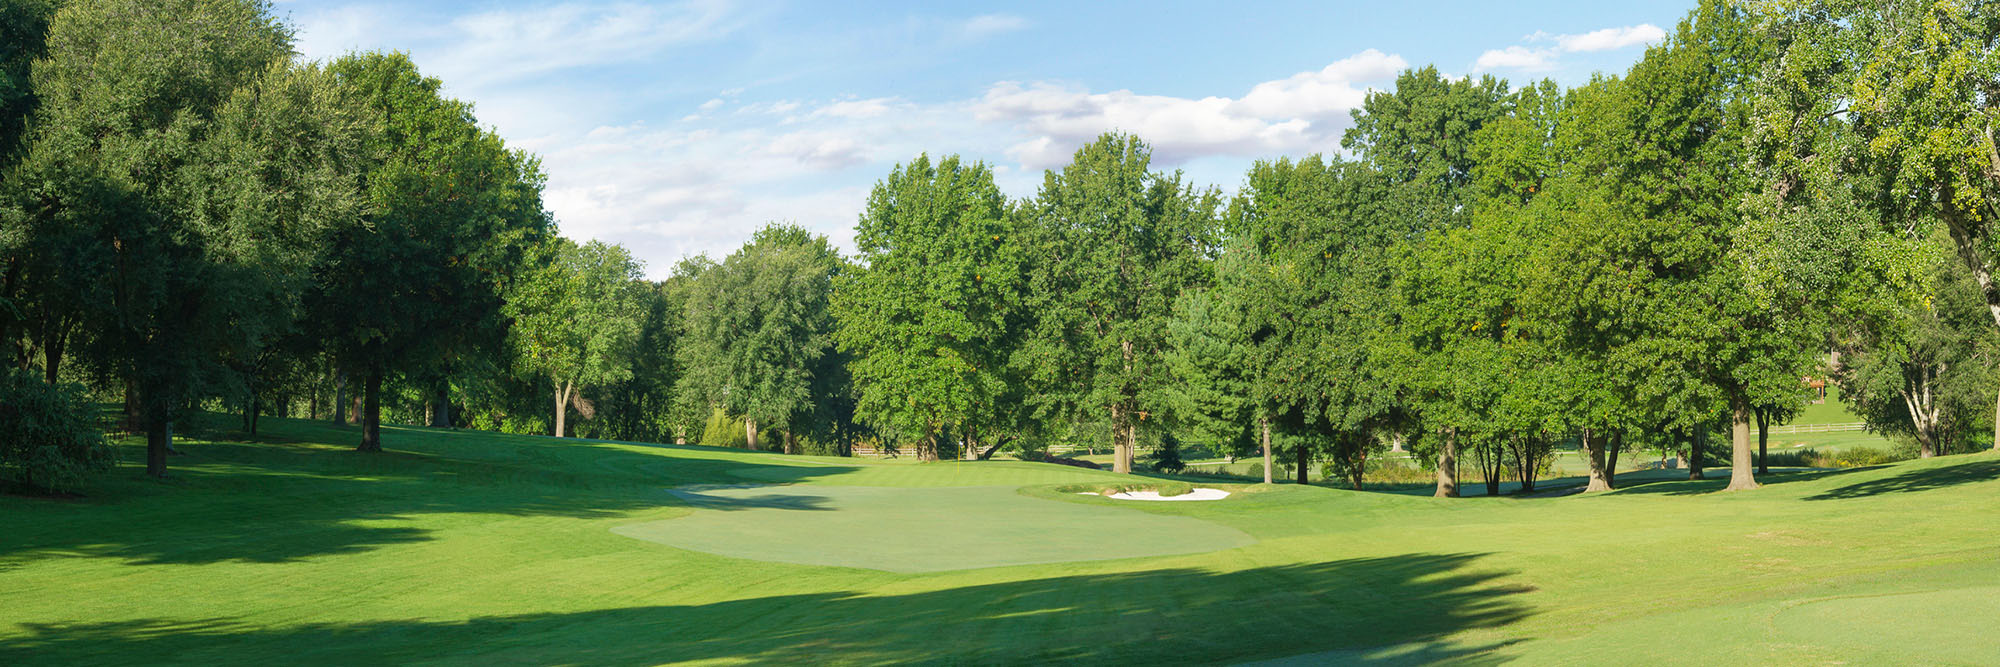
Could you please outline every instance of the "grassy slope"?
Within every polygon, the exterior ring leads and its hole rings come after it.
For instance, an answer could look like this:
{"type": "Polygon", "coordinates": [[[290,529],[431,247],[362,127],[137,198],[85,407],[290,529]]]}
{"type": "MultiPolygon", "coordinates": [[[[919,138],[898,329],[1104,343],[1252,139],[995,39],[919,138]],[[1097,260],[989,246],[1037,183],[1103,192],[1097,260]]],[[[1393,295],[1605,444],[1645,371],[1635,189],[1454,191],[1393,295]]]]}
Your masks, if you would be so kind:
{"type": "MultiPolygon", "coordinates": [[[[1598,497],[1445,500],[1285,486],[1249,491],[1222,503],[1117,504],[1121,508],[1214,521],[1262,540],[1247,547],[1201,554],[912,574],[731,559],[620,536],[610,528],[679,517],[691,511],[663,486],[755,480],[874,486],[1023,486],[1025,496],[1089,505],[1119,502],[1059,492],[1045,485],[1107,479],[1109,474],[1041,464],[865,462],[405,429],[384,434],[394,453],[370,457],[344,451],[354,432],[270,419],[271,442],[189,444],[171,483],[144,482],[129,464],[86,500],[0,499],[0,664],[103,662],[556,662],[642,664],[670,661],[973,661],[1067,659],[1229,662],[1281,658],[1417,661],[1459,657],[1603,662],[1612,656],[1649,661],[1819,662],[1831,657],[1880,662],[1979,662],[1987,645],[1974,622],[2000,612],[2000,537],[1988,528],[2000,501],[2000,455],[1976,454],[1853,471],[1780,475],[1755,493],[1710,494],[1724,482],[1660,482],[1598,497]]],[[[982,515],[985,523],[1038,520],[1027,512],[982,515]]]]}

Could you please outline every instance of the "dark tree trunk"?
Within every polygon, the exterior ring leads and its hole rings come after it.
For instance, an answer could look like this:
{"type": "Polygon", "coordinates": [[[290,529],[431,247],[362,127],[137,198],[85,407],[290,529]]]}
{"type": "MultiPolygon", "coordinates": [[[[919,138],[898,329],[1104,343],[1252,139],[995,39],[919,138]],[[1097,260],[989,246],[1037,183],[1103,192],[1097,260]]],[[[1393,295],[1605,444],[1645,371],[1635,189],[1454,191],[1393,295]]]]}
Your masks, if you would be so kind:
{"type": "Polygon", "coordinates": [[[346,393],[347,375],[343,372],[337,372],[334,379],[335,391],[332,406],[332,423],[337,426],[345,426],[348,418],[348,398],[346,393]]]}
{"type": "Polygon", "coordinates": [[[1302,485],[1309,484],[1309,473],[1310,463],[1308,457],[1308,449],[1306,444],[1302,441],[1295,445],[1296,473],[1297,483],[1302,485]]]}
{"type": "Polygon", "coordinates": [[[261,399],[257,393],[253,390],[248,401],[249,405],[247,415],[247,432],[253,436],[257,434],[261,409],[261,399]]]}
{"type": "Polygon", "coordinates": [[[448,428],[452,426],[451,408],[449,398],[449,381],[440,379],[436,387],[431,414],[430,426],[448,428]]]}
{"type": "Polygon", "coordinates": [[[367,452],[382,452],[380,437],[380,388],[382,380],[380,371],[371,369],[365,375],[362,399],[363,405],[359,416],[362,423],[363,435],[358,451],[367,452]]]}
{"type": "Polygon", "coordinates": [[[146,427],[147,441],[147,475],[156,478],[165,478],[168,452],[171,448],[171,421],[167,417],[164,409],[148,409],[150,413],[146,427]]]}
{"type": "Polygon", "coordinates": [[[1757,474],[1768,474],[1768,428],[1769,416],[1766,411],[1759,410],[1755,414],[1757,423],[1758,437],[1757,474]]]}
{"type": "Polygon", "coordinates": [[[45,380],[48,384],[55,384],[59,382],[59,369],[64,353],[69,327],[65,324],[52,335],[44,344],[45,380]]]}
{"type": "Polygon", "coordinates": [[[1703,458],[1706,441],[1706,426],[1697,426],[1694,431],[1690,444],[1689,469],[1689,480],[1705,479],[1703,468],[1703,458]]]}
{"type": "Polygon", "coordinates": [[[1622,429],[1614,432],[1607,448],[1607,464],[1605,470],[1605,478],[1607,483],[1615,488],[1615,479],[1617,471],[1619,454],[1623,447],[1624,433],[1622,429]]]}
{"type": "Polygon", "coordinates": [[[138,394],[131,380],[125,380],[124,385],[124,418],[123,431],[130,433],[137,433],[145,428],[144,415],[138,394]]]}

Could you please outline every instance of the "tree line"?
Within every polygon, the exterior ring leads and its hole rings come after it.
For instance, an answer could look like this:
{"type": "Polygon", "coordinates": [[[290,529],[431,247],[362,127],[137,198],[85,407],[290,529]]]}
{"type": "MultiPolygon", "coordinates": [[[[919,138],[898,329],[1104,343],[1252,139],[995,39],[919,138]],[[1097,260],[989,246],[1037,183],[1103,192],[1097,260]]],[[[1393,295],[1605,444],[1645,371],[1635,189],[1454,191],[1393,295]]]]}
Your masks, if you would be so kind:
{"type": "Polygon", "coordinates": [[[359,449],[380,450],[382,420],[523,432],[849,455],[859,443],[950,459],[1108,443],[1121,473],[1146,449],[1166,463],[1184,442],[1255,456],[1307,483],[1313,470],[1354,485],[1393,447],[1414,452],[1449,497],[1469,465],[1493,493],[1504,476],[1532,483],[1562,447],[1576,446],[1589,462],[1589,490],[1613,489],[1620,454],[1671,452],[1692,469],[1727,462],[1733,490],[1755,487],[1766,426],[1793,418],[1813,396],[1807,378],[1831,379],[1874,429],[1908,435],[1925,456],[1975,447],[1990,419],[2000,315],[1991,220],[2000,167],[1992,126],[2000,14],[1985,4],[1949,2],[1705,2],[1629,70],[1572,88],[1410,69],[1353,111],[1353,126],[1322,155],[1256,162],[1232,194],[1155,167],[1142,139],[1113,131],[1081,148],[1025,199],[1004,196],[986,163],[919,155],[877,182],[857,220],[852,257],[797,225],[770,224],[725,258],[689,257],[654,282],[623,247],[562,239],[542,205],[539,161],[503,142],[401,54],[361,53],[314,64],[293,57],[289,31],[261,2],[14,1],[0,22],[14,48],[0,57],[5,183],[0,203],[0,350],[16,373],[40,372],[45,386],[123,398],[131,427],[147,432],[149,473],[164,474],[175,421],[197,410],[234,409],[252,433],[261,413],[359,421],[359,449]]]}

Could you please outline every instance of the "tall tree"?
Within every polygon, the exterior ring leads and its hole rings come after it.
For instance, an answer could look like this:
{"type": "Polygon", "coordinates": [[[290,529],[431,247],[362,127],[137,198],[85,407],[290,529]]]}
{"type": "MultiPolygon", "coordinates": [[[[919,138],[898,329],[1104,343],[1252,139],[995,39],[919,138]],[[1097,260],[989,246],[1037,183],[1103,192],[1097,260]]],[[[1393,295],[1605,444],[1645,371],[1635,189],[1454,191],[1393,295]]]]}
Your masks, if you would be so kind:
{"type": "Polygon", "coordinates": [[[1069,165],[1047,173],[1036,199],[1026,206],[1022,241],[1031,266],[1025,309],[1036,318],[1016,362],[1023,364],[1042,401],[1042,417],[1052,418],[1073,408],[1087,410],[1108,421],[1115,450],[1114,471],[1129,473],[1141,426],[1163,408],[1158,389],[1172,380],[1164,361],[1174,298],[1183,291],[1209,283],[1208,259],[1215,253],[1219,194],[1185,185],[1179,175],[1150,172],[1151,149],[1136,136],[1105,134],[1078,151],[1069,165]]]}
{"type": "Polygon", "coordinates": [[[592,241],[581,245],[560,236],[544,245],[539,265],[528,270],[516,284],[506,306],[513,323],[509,333],[520,368],[548,381],[554,400],[552,436],[565,438],[568,408],[578,397],[580,388],[602,386],[629,379],[644,312],[640,266],[623,247],[592,241]]]}
{"type": "Polygon", "coordinates": [[[536,158],[506,148],[497,136],[478,127],[469,104],[441,97],[439,80],[423,76],[404,54],[360,53],[333,62],[331,69],[379,119],[371,134],[375,158],[363,172],[370,213],[335,231],[324,259],[316,267],[317,281],[309,302],[317,331],[324,331],[336,359],[361,381],[361,451],[380,451],[381,385],[393,372],[433,378],[445,375],[456,359],[501,350],[506,329],[501,300],[528,250],[550,232],[552,222],[541,204],[542,175],[536,158]]]}
{"type": "Polygon", "coordinates": [[[334,79],[313,68],[291,67],[289,34],[259,2],[131,2],[105,0],[72,4],[50,22],[47,58],[36,62],[33,78],[39,102],[23,170],[26,190],[21,220],[31,236],[61,236],[65,264],[40,264],[51,276],[43,285],[65,285],[82,311],[95,363],[136,385],[148,434],[148,473],[163,476],[174,411],[218,384],[222,349],[283,325],[295,313],[283,307],[320,245],[322,230],[355,215],[355,122],[334,79]]]}
{"type": "Polygon", "coordinates": [[[814,372],[833,347],[833,321],[829,305],[831,287],[846,264],[824,237],[816,236],[799,227],[773,224],[757,231],[752,240],[702,277],[687,301],[688,333],[682,350],[687,390],[744,419],[747,448],[757,449],[757,435],[763,428],[781,431],[788,451],[796,448],[795,431],[816,416],[812,413],[814,372]]]}
{"type": "Polygon", "coordinates": [[[874,187],[856,230],[859,266],[840,280],[832,304],[839,325],[835,334],[841,350],[850,354],[859,416],[883,433],[918,442],[920,451],[933,456],[939,451],[938,434],[948,427],[969,434],[992,430],[1013,380],[1007,361],[1012,350],[1013,316],[1018,298],[1020,274],[1003,200],[987,165],[947,157],[934,164],[924,155],[905,165],[900,165],[874,187]]]}
{"type": "MultiPolygon", "coordinates": [[[[2000,329],[2000,232],[2000,137],[1995,128],[2000,118],[2000,13],[1988,2],[1888,0],[1879,2],[1802,3],[1798,8],[1780,12],[1769,22],[1786,41],[1785,61],[1821,64],[1786,92],[1827,110],[1822,122],[1846,117],[1858,151],[1825,154],[1845,157],[1848,177],[1869,183],[1873,208],[1892,230],[1941,223],[1977,285],[1996,329],[2000,329]]],[[[2000,450],[2000,419],[1995,419],[1994,447],[2000,450]]],[[[1810,146],[1809,138],[1801,137],[1795,145],[1810,146]]],[[[1793,154],[1821,154],[1800,150],[1793,154]]]]}

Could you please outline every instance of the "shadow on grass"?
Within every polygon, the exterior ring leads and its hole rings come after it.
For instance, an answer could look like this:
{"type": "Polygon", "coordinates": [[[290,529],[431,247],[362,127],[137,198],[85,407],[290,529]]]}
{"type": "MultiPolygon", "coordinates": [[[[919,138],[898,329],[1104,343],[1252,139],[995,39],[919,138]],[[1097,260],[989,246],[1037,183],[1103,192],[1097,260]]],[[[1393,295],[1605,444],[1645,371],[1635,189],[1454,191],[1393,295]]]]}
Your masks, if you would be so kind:
{"type": "Polygon", "coordinates": [[[1115,662],[1234,662],[1345,649],[1343,661],[1404,663],[1467,659],[1502,645],[1452,641],[1457,632],[1510,625],[1533,613],[1513,596],[1533,590],[1504,582],[1505,572],[1475,569],[1479,554],[1411,554],[1226,572],[1180,569],[1042,578],[898,595],[839,592],[785,595],[694,605],[641,606],[578,612],[475,617],[464,621],[392,620],[270,628],[231,618],[138,620],[106,623],[22,624],[16,637],[0,648],[0,664],[107,662],[217,662],[369,663],[435,660],[625,665],[680,661],[817,663],[1110,661],[1115,662]]]}
{"type": "Polygon", "coordinates": [[[345,438],[357,430],[313,422],[268,418],[256,443],[181,440],[165,482],[143,478],[143,443],[132,437],[120,439],[122,466],[79,500],[0,498],[0,565],[37,559],[71,557],[119,558],[134,564],[193,564],[230,561],[278,563],[432,539],[428,528],[399,524],[420,515],[445,513],[605,518],[682,502],[662,489],[694,481],[729,481],[731,470],[771,467],[796,480],[854,470],[843,466],[790,466],[739,459],[655,454],[597,442],[385,426],[386,452],[367,454],[352,451],[345,438]]]}
{"type": "Polygon", "coordinates": [[[773,492],[747,497],[729,496],[703,492],[718,489],[767,488],[770,485],[716,485],[712,487],[687,487],[671,489],[671,494],[697,508],[727,511],[736,511],[754,509],[773,509],[803,511],[832,511],[829,499],[823,496],[785,494],[773,492]]]}
{"type": "Polygon", "coordinates": [[[1864,481],[1833,489],[1808,497],[1807,500],[1837,500],[1873,496],[1888,493],[1920,492],[1966,484],[2000,479],[2000,460],[1986,460],[1939,467],[1928,467],[1906,471],[1897,475],[1864,481]]]}

